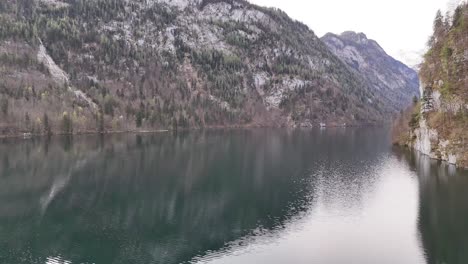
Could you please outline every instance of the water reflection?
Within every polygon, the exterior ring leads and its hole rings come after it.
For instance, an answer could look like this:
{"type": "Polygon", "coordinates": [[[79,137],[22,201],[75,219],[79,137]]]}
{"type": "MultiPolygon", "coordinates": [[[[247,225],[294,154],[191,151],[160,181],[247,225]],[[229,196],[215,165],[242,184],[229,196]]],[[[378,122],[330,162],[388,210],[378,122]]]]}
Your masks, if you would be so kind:
{"type": "Polygon", "coordinates": [[[445,164],[428,158],[417,153],[407,154],[407,158],[412,166],[418,173],[420,185],[419,192],[420,199],[419,216],[419,221],[418,225],[420,230],[428,264],[444,263],[447,264],[457,264],[468,263],[468,171],[457,170],[454,166],[445,164]]]}
{"type": "MultiPolygon", "coordinates": [[[[324,159],[310,170],[309,183],[311,201],[305,211],[293,217],[280,229],[262,234],[257,234],[240,239],[241,242],[247,240],[249,244],[241,246],[234,245],[229,249],[211,253],[204,257],[197,259],[197,263],[223,264],[238,263],[360,263],[368,264],[377,263],[385,264],[402,263],[425,263],[422,247],[418,238],[417,225],[418,187],[416,174],[410,171],[405,161],[398,161],[389,150],[388,141],[383,138],[373,138],[371,134],[365,134],[354,139],[360,147],[354,146],[356,151],[342,155],[338,151],[329,156],[324,152],[324,159]],[[374,142],[368,145],[364,142],[374,142]]],[[[347,152],[345,140],[343,152],[347,152]]]]}
{"type": "Polygon", "coordinates": [[[466,184],[457,171],[443,170],[436,164],[429,164],[406,153],[398,153],[398,161],[389,149],[388,133],[381,129],[339,129],[324,130],[249,130],[196,132],[176,134],[97,136],[24,141],[7,140],[0,143],[0,263],[177,263],[200,262],[241,263],[283,263],[291,259],[299,263],[331,263],[354,256],[354,260],[376,260],[380,263],[405,263],[391,260],[415,260],[410,263],[421,263],[421,251],[417,244],[419,237],[416,229],[418,203],[420,207],[418,226],[429,263],[463,263],[454,261],[456,253],[460,260],[465,260],[459,250],[466,248],[466,226],[461,226],[467,215],[467,200],[462,191],[466,184]],[[416,173],[421,183],[418,201],[416,173]],[[242,260],[228,257],[242,253],[242,260]],[[263,252],[267,257],[246,252],[263,252]],[[392,256],[392,252],[399,252],[401,256],[392,256]],[[389,249],[388,243],[397,245],[389,249]]]}
{"type": "MultiPolygon", "coordinates": [[[[104,263],[179,263],[224,247],[231,242],[263,229],[273,231],[309,206],[311,187],[310,172],[332,160],[342,160],[349,163],[360,160],[371,160],[380,146],[366,140],[371,131],[363,133],[352,131],[347,134],[339,130],[320,135],[312,131],[243,131],[192,133],[174,135],[128,136],[117,136],[104,140],[100,137],[60,138],[51,141],[4,142],[0,146],[1,173],[0,198],[0,255],[2,262],[29,263],[43,263],[52,256],[60,256],[75,263],[87,262],[104,263]]],[[[343,184],[350,180],[343,178],[343,184]]]]}

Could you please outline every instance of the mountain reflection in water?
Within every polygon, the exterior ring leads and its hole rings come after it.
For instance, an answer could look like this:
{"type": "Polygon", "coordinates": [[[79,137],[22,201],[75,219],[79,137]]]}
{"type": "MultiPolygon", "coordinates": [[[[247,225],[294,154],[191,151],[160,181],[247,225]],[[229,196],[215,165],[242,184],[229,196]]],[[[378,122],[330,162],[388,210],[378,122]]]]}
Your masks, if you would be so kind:
{"type": "Polygon", "coordinates": [[[388,135],[384,129],[371,128],[361,129],[339,128],[323,130],[239,130],[180,133],[176,134],[93,136],[24,141],[6,140],[0,144],[0,263],[176,263],[199,262],[242,263],[282,263],[288,260],[298,263],[309,263],[314,260],[324,263],[355,256],[355,260],[365,260],[366,256],[355,250],[365,246],[366,250],[383,253],[366,259],[380,258],[382,264],[397,260],[411,260],[415,263],[464,263],[467,232],[466,222],[468,200],[463,190],[468,178],[439,164],[427,165],[424,159],[405,152],[395,152],[390,149],[388,135]],[[400,239],[405,240],[400,245],[406,249],[384,247],[400,239]],[[384,222],[386,212],[391,212],[398,221],[384,222]],[[392,252],[402,252],[399,258],[392,257],[392,252]],[[378,232],[386,229],[393,232],[378,232]]]}

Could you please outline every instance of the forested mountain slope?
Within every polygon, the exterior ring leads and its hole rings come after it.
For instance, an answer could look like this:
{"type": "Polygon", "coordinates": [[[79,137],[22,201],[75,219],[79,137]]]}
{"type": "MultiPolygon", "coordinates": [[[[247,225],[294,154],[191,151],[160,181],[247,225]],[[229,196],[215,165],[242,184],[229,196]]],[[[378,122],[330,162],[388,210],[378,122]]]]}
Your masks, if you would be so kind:
{"type": "Polygon", "coordinates": [[[421,102],[415,109],[410,121],[410,132],[401,136],[399,140],[434,158],[441,159],[460,166],[468,168],[468,3],[462,3],[455,11],[452,17],[443,17],[439,11],[434,23],[434,33],[429,42],[430,49],[426,54],[420,72],[420,76],[423,89],[423,96],[421,102]]]}
{"type": "Polygon", "coordinates": [[[367,38],[365,34],[348,31],[338,35],[328,33],[321,38],[327,45],[333,53],[364,78],[369,85],[371,85],[379,96],[387,106],[395,111],[399,111],[411,105],[413,98],[420,96],[418,73],[412,69],[388,55],[376,41],[367,38]]]}
{"type": "Polygon", "coordinates": [[[216,126],[306,126],[323,122],[331,124],[357,124],[379,122],[391,111],[370,85],[331,53],[308,27],[291,19],[283,11],[255,6],[245,1],[183,0],[62,0],[2,0],[0,4],[0,134],[13,134],[22,132],[43,133],[66,133],[92,131],[109,131],[143,129],[163,129],[216,126]]]}

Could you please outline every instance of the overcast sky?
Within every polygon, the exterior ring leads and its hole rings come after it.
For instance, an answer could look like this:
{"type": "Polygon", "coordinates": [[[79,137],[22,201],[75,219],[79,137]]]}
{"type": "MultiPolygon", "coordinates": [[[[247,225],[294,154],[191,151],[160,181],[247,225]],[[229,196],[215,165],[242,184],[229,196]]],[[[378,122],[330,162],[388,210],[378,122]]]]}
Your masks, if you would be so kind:
{"type": "Polygon", "coordinates": [[[249,0],[257,5],[275,7],[279,8],[286,12],[289,16],[306,24],[320,37],[328,32],[339,33],[348,30],[365,33],[367,37],[375,40],[392,56],[411,66],[420,63],[420,56],[424,50],[428,39],[432,32],[432,26],[435,15],[439,8],[445,13],[449,4],[459,0],[361,0],[249,0]]]}

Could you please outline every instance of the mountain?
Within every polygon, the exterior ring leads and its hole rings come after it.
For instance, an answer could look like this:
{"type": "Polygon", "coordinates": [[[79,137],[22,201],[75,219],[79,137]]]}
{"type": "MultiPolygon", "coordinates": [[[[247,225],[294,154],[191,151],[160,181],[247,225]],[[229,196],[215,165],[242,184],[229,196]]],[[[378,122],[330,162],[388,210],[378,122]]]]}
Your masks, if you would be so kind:
{"type": "Polygon", "coordinates": [[[13,134],[22,132],[43,133],[75,133],[79,132],[168,129],[219,126],[307,126],[325,122],[329,124],[356,124],[381,122],[389,111],[372,87],[340,61],[307,26],[293,20],[280,10],[260,7],[241,0],[89,0],[2,0],[0,4],[0,100],[0,134],[13,134]]]}
{"type": "Polygon", "coordinates": [[[348,31],[338,35],[328,33],[321,38],[324,43],[329,47],[331,51],[356,72],[360,74],[374,89],[377,95],[382,98],[385,105],[394,111],[398,111],[411,105],[414,96],[419,97],[419,81],[417,72],[387,54],[376,41],[367,38],[365,34],[348,31]]]}
{"type": "Polygon", "coordinates": [[[429,42],[429,49],[425,56],[419,73],[423,90],[423,95],[420,103],[415,107],[409,121],[409,131],[403,131],[399,138],[400,144],[405,144],[433,158],[447,161],[458,166],[468,168],[468,43],[468,5],[466,1],[456,8],[452,16],[444,18],[439,11],[434,22],[434,33],[429,42]]]}

